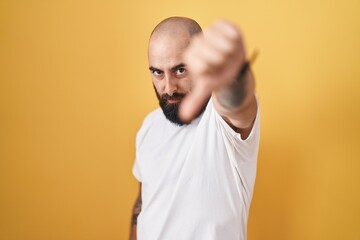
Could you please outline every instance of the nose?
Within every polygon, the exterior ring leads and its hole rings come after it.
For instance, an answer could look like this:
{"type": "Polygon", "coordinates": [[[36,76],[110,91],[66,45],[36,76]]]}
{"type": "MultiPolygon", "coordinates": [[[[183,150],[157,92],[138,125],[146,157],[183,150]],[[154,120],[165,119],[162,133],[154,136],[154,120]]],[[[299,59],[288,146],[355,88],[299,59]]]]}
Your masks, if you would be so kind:
{"type": "Polygon", "coordinates": [[[165,83],[165,93],[166,93],[170,96],[174,95],[172,94],[174,93],[178,90],[177,87],[177,79],[170,74],[171,75],[166,76],[165,83]]]}

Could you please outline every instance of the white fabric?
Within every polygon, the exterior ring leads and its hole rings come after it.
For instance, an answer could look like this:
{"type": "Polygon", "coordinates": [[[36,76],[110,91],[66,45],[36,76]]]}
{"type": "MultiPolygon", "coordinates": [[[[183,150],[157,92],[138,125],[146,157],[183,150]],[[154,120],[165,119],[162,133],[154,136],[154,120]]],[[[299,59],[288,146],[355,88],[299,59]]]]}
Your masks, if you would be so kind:
{"type": "Polygon", "coordinates": [[[136,158],[132,173],[142,184],[142,209],[138,218],[137,229],[137,240],[245,240],[248,215],[255,180],[260,131],[260,123],[259,106],[254,126],[246,141],[228,125],[216,111],[210,98],[206,111],[189,125],[178,127],[166,119],[161,109],[155,110],[146,117],[136,137],[136,158]]]}

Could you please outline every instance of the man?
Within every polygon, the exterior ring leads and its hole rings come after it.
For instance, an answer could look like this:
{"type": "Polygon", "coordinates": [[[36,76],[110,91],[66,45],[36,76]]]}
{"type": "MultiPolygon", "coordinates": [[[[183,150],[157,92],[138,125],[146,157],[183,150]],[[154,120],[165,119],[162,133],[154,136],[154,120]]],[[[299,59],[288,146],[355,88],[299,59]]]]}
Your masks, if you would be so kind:
{"type": "Polygon", "coordinates": [[[133,219],[130,239],[148,240],[245,240],[248,214],[255,180],[260,128],[259,110],[254,90],[254,78],[248,66],[243,38],[237,27],[228,21],[220,20],[202,32],[200,26],[192,19],[181,17],[171,17],[160,22],[153,31],[150,38],[148,51],[149,67],[155,91],[161,108],[150,113],[145,119],[136,137],[136,158],[133,169],[134,176],[140,181],[140,191],[133,212],[133,219]]]}

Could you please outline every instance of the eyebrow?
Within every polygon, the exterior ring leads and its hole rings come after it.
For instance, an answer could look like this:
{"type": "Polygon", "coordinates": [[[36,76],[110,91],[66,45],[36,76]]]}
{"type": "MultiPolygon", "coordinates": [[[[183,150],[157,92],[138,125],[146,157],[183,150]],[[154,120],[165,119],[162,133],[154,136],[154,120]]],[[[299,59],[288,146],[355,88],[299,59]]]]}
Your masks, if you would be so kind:
{"type": "Polygon", "coordinates": [[[177,70],[177,69],[185,67],[185,64],[183,63],[181,63],[171,68],[172,71],[177,70]]]}
{"type": "MultiPolygon", "coordinates": [[[[174,71],[180,68],[182,68],[186,66],[184,63],[180,63],[180,64],[176,65],[170,69],[172,70],[170,71],[174,71]]],[[[153,71],[158,71],[163,72],[163,71],[159,69],[152,66],[151,67],[150,65],[149,70],[155,72],[153,71]]]]}
{"type": "Polygon", "coordinates": [[[149,69],[150,71],[155,72],[153,71],[158,71],[162,72],[163,71],[154,67],[150,66],[149,69]]]}

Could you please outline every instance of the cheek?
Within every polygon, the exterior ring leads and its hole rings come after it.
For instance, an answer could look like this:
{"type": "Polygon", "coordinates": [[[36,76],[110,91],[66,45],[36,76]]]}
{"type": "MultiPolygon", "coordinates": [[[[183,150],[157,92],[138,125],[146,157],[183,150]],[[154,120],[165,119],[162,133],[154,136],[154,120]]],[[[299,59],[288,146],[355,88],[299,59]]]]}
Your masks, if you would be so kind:
{"type": "Polygon", "coordinates": [[[163,88],[161,83],[162,82],[157,80],[153,78],[152,77],[152,82],[153,86],[155,89],[159,94],[162,94],[163,88]]]}
{"type": "Polygon", "coordinates": [[[193,83],[192,85],[192,80],[189,78],[185,78],[181,80],[180,85],[179,83],[182,92],[189,93],[191,91],[192,87],[193,83]]]}

